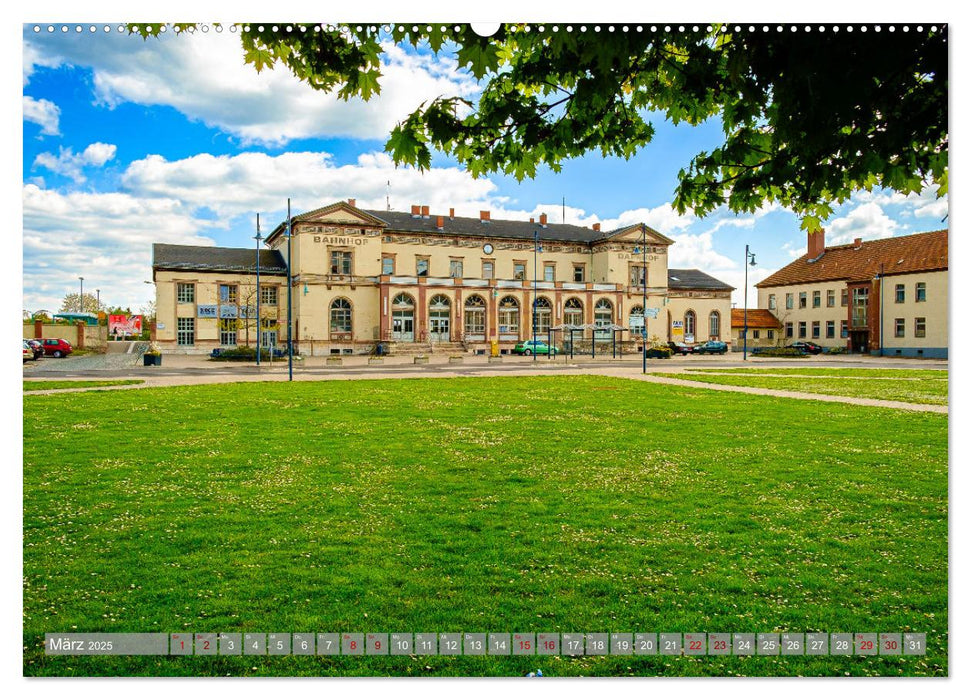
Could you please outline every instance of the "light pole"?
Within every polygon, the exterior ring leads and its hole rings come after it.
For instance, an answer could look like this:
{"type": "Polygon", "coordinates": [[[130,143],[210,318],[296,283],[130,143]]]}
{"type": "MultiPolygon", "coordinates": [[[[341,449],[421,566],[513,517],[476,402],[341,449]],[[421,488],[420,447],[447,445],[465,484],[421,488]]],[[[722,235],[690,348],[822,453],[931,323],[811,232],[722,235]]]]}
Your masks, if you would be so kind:
{"type": "Polygon", "coordinates": [[[750,252],[748,243],[745,249],[745,262],[744,266],[745,270],[744,295],[743,312],[743,361],[747,360],[747,334],[748,330],[747,321],[747,298],[748,286],[747,282],[748,272],[748,266],[756,266],[755,254],[750,252]]]}
{"type": "MultiPolygon", "coordinates": [[[[642,324],[642,373],[646,375],[647,363],[647,332],[646,321],[647,317],[646,310],[646,283],[647,279],[646,266],[646,228],[642,226],[642,242],[641,246],[642,258],[642,324]]],[[[638,251],[635,246],[634,253],[635,255],[638,251]]]]}
{"type": "Polygon", "coordinates": [[[83,284],[84,278],[79,276],[80,284],[79,307],[79,313],[83,313],[83,284]]]}
{"type": "Polygon", "coordinates": [[[540,249],[539,245],[538,228],[534,232],[534,279],[532,309],[532,329],[533,340],[532,349],[533,361],[535,362],[537,358],[537,320],[536,316],[537,310],[538,270],[538,253],[540,249]]]}
{"type": "Polygon", "coordinates": [[[262,328],[261,313],[260,265],[260,246],[263,239],[261,235],[259,214],[258,212],[256,225],[257,231],[255,238],[256,244],[256,305],[257,309],[256,320],[256,363],[259,368],[261,362],[261,332],[262,328]]]}
{"type": "Polygon", "coordinates": [[[290,198],[288,198],[288,210],[286,230],[287,246],[287,334],[288,356],[288,381],[292,381],[293,375],[293,357],[292,334],[292,257],[291,239],[292,237],[291,224],[291,219],[290,198]]]}
{"type": "Polygon", "coordinates": [[[100,312],[100,289],[96,289],[97,308],[96,311],[100,312]]]}

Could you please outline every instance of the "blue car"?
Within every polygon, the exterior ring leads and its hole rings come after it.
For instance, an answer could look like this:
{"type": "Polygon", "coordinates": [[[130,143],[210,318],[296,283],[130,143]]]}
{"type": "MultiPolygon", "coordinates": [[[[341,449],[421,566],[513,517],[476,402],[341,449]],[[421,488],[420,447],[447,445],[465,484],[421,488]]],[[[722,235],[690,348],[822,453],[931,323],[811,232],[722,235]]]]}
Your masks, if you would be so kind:
{"type": "Polygon", "coordinates": [[[695,354],[726,354],[728,348],[726,343],[721,341],[708,341],[708,342],[695,346],[694,351],[695,354]]]}

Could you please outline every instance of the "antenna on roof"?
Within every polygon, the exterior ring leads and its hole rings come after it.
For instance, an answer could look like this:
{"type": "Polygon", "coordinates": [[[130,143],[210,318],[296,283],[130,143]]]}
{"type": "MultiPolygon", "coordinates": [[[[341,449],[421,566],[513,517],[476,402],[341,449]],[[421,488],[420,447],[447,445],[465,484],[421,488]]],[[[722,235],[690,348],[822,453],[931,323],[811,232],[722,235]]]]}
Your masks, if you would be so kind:
{"type": "Polygon", "coordinates": [[[387,181],[386,198],[386,207],[388,212],[392,211],[391,210],[390,203],[390,180],[387,181]]]}
{"type": "Polygon", "coordinates": [[[562,208],[561,223],[565,224],[565,195],[562,200],[562,208]]]}

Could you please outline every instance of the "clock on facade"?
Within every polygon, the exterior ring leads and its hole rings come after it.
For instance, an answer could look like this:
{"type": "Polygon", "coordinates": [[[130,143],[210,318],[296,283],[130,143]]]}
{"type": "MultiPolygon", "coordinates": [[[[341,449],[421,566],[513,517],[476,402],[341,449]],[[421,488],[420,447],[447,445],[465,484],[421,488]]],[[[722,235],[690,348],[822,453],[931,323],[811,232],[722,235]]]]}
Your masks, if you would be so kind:
{"type": "Polygon", "coordinates": [[[488,243],[483,246],[483,250],[485,254],[489,255],[493,253],[494,249],[493,245],[488,243]]]}

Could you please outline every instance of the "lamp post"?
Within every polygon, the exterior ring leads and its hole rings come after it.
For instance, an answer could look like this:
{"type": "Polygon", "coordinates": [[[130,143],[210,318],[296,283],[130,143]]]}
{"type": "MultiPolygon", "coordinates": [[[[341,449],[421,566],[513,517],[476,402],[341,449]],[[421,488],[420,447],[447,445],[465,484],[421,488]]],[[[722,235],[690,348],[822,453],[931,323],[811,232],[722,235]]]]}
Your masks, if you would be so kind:
{"type": "Polygon", "coordinates": [[[96,289],[96,297],[97,311],[100,312],[100,289],[96,289]]]}
{"type": "MultiPolygon", "coordinates": [[[[642,260],[642,273],[643,277],[641,281],[642,291],[642,327],[641,331],[642,337],[642,373],[646,375],[647,363],[647,332],[646,321],[647,317],[646,310],[646,283],[647,279],[646,266],[646,228],[642,226],[642,242],[641,246],[642,260]]],[[[637,247],[634,248],[634,254],[638,253],[637,247]]]]}
{"type": "Polygon", "coordinates": [[[79,276],[80,284],[79,307],[79,313],[83,313],[83,284],[84,278],[79,276]]]}
{"type": "Polygon", "coordinates": [[[747,282],[748,272],[748,266],[756,266],[755,254],[750,252],[748,243],[745,249],[745,273],[744,292],[743,315],[743,361],[747,360],[747,334],[748,330],[747,321],[747,298],[748,286],[747,282]]]}
{"type": "Polygon", "coordinates": [[[534,278],[532,308],[532,331],[533,340],[532,349],[533,361],[535,362],[537,358],[537,317],[536,319],[537,307],[538,275],[538,253],[540,249],[539,245],[538,228],[534,232],[534,278]]]}
{"type": "Polygon", "coordinates": [[[261,332],[262,328],[261,315],[261,300],[260,277],[260,246],[263,239],[261,235],[259,214],[258,212],[256,224],[257,232],[253,239],[256,241],[256,305],[257,309],[256,318],[256,363],[258,367],[261,365],[261,332]]]}
{"type": "Polygon", "coordinates": [[[286,230],[287,246],[287,335],[288,357],[288,381],[292,381],[293,375],[293,357],[292,334],[292,256],[291,240],[292,238],[291,223],[290,197],[288,198],[288,209],[286,230]]]}

